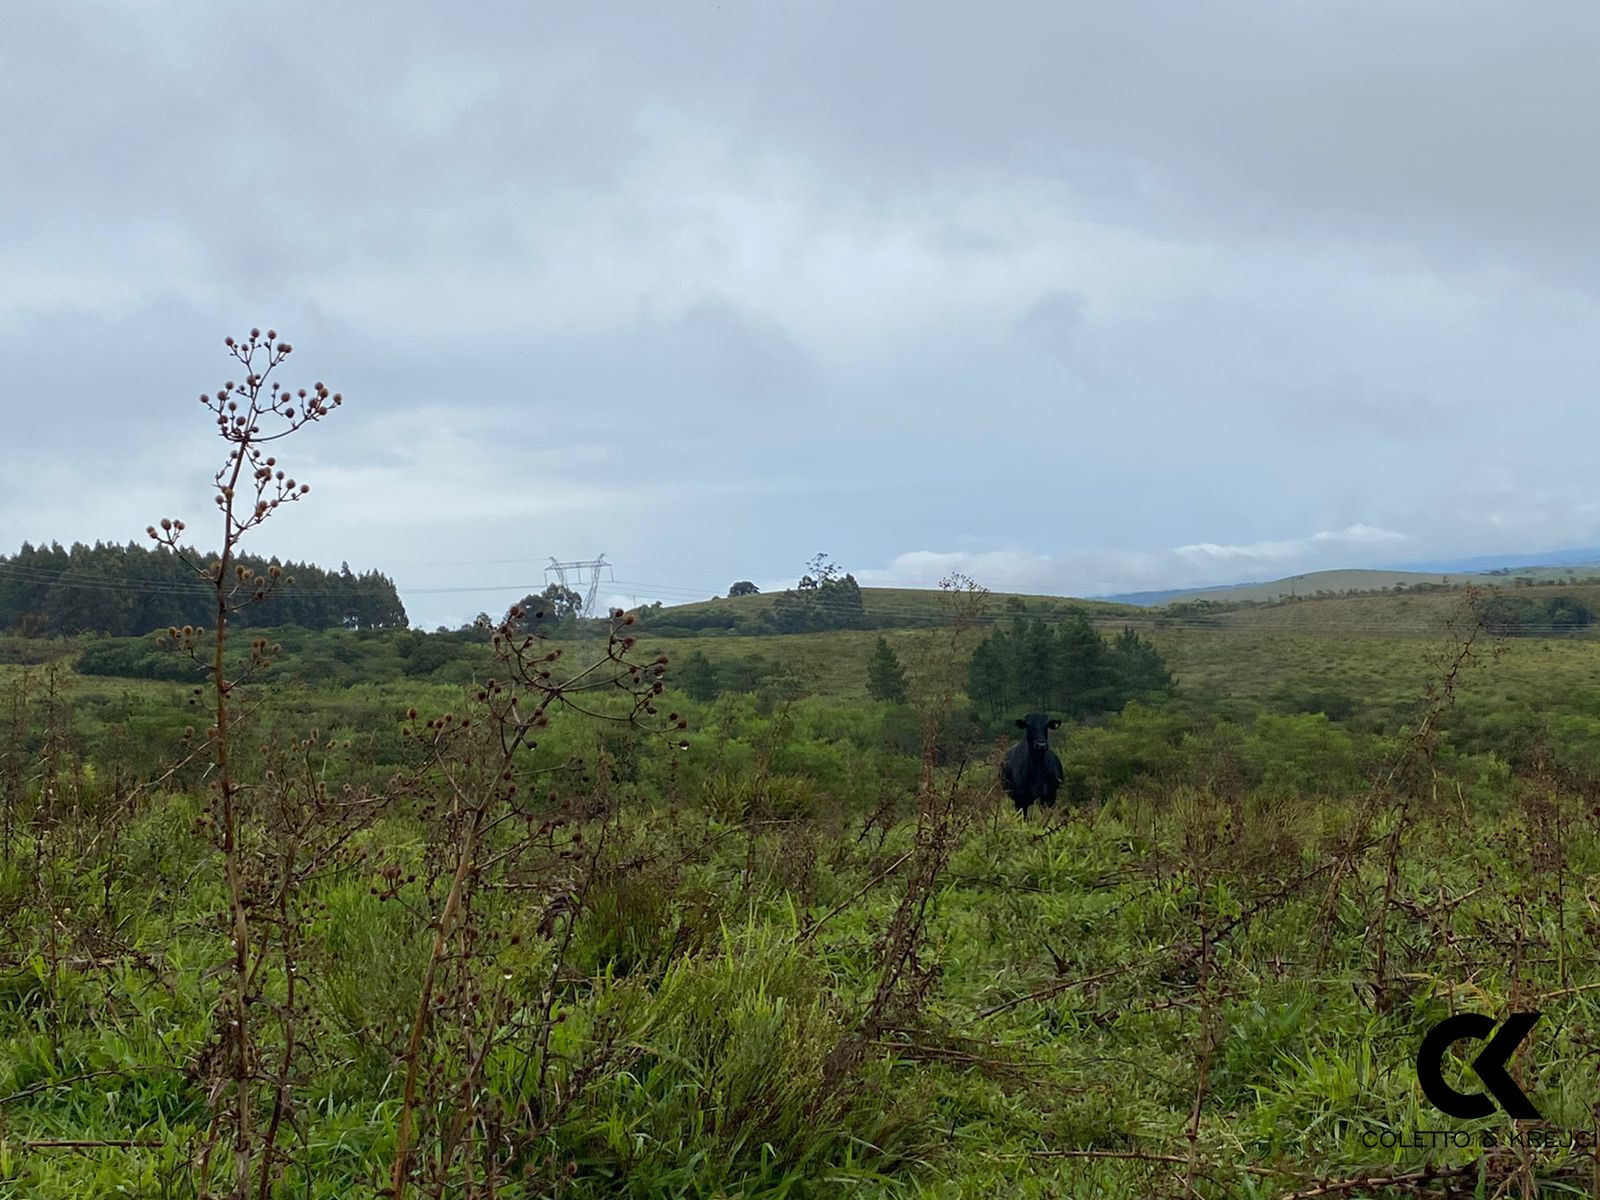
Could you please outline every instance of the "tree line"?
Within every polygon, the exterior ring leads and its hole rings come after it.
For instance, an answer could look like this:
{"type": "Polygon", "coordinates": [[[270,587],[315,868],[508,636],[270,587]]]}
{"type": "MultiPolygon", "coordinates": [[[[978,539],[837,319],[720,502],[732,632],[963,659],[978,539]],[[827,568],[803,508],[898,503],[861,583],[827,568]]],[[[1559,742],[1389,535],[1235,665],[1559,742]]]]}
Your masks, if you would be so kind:
{"type": "Polygon", "coordinates": [[[1541,599],[1518,596],[1497,596],[1482,602],[1479,612],[1485,628],[1497,636],[1555,636],[1576,634],[1595,623],[1596,615],[1590,606],[1575,597],[1559,595],[1541,599]]]}
{"type": "MultiPolygon", "coordinates": [[[[664,607],[659,601],[634,611],[641,628],[659,636],[693,636],[721,631],[748,636],[868,629],[905,624],[938,624],[935,614],[922,621],[871,619],[866,611],[862,591],[856,579],[820,553],[807,562],[805,573],[795,586],[773,596],[772,605],[756,610],[699,608],[688,611],[664,607]]],[[[761,594],[753,581],[736,581],[728,591],[729,598],[761,594]]]]}
{"type": "MultiPolygon", "coordinates": [[[[192,569],[168,548],[96,543],[92,547],[79,542],[66,549],[58,543],[36,547],[25,542],[17,554],[0,557],[0,630],[31,636],[67,636],[93,632],[133,637],[175,625],[208,625],[215,620],[214,600],[192,569]]],[[[265,604],[248,606],[233,619],[241,627],[296,625],[308,628],[397,629],[408,627],[408,618],[392,579],[375,570],[354,573],[346,562],[337,572],[308,563],[240,554],[235,562],[263,575],[276,565],[293,583],[283,587],[265,604]]],[[[212,556],[184,547],[183,554],[192,562],[207,564],[212,556]]]]}
{"type": "Polygon", "coordinates": [[[1043,711],[1072,720],[1121,710],[1129,700],[1170,690],[1174,680],[1155,646],[1128,627],[1109,642],[1080,610],[1055,623],[1018,615],[975,648],[968,670],[968,695],[979,714],[993,723],[1013,718],[1025,711],[1043,711]]]}

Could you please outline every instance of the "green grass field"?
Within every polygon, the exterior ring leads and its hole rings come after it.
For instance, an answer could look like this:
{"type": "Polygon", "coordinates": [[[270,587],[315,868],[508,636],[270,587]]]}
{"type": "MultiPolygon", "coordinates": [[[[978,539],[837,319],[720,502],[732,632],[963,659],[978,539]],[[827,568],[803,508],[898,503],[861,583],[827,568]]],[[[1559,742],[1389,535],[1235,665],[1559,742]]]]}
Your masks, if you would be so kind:
{"type": "MultiPolygon", "coordinates": [[[[187,684],[74,674],[68,666],[0,666],[0,1195],[821,1197],[1589,1195],[1597,1102],[1600,646],[1584,637],[1486,640],[1452,673],[1458,650],[1444,633],[1461,597],[1436,593],[1300,601],[1220,613],[1221,624],[1107,612],[1103,629],[1140,616],[1177,683],[1171,694],[1059,734],[1077,800],[1023,822],[996,789],[1000,741],[960,718],[972,642],[989,631],[887,629],[913,692],[909,707],[871,701],[865,667],[879,631],[651,639],[630,658],[779,664],[784,684],[697,702],[668,687],[646,726],[682,716],[660,734],[553,706],[532,748],[505,751],[504,668],[405,676],[388,642],[309,640],[235,698],[236,849],[221,842],[216,758],[187,684]],[[1543,1123],[1450,1118],[1419,1090],[1414,1058],[1440,1017],[1459,1011],[1544,1014],[1513,1068],[1543,1123]],[[293,682],[314,664],[372,664],[371,679],[340,686],[293,682]],[[1381,1145],[1416,1130],[1452,1129],[1470,1146],[1381,1145]],[[1551,1145],[1503,1144],[1537,1128],[1551,1145]]],[[[595,714],[622,716],[624,687],[572,697],[595,714]]],[[[565,646],[564,664],[592,659],[593,639],[565,646]]],[[[531,706],[538,674],[508,689],[531,706]]]]}

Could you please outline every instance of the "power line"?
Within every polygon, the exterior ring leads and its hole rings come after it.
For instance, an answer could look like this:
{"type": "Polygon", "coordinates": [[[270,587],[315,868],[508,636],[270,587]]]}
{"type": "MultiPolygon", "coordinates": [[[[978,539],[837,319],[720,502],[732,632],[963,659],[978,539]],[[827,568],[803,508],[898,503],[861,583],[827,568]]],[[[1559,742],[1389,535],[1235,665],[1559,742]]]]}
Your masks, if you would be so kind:
{"type": "Polygon", "coordinates": [[[589,586],[583,597],[578,616],[588,617],[593,615],[595,599],[601,579],[601,572],[605,571],[614,583],[611,565],[606,562],[603,552],[596,559],[562,562],[552,556],[549,561],[551,565],[544,569],[547,581],[551,571],[555,572],[563,591],[570,592],[576,591],[569,584],[567,574],[569,570],[576,572],[587,570],[590,574],[589,586]]]}

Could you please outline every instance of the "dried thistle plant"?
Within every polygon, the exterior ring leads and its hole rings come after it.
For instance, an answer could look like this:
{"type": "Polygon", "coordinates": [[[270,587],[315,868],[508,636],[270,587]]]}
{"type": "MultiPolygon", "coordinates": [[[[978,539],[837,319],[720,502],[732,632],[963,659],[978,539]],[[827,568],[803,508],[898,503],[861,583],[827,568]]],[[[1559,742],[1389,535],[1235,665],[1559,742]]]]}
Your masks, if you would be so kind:
{"type": "MultiPolygon", "coordinates": [[[[551,1127],[615,1054],[616,1044],[602,1039],[588,1059],[567,1068],[564,1086],[555,1087],[551,1032],[566,1019],[561,1000],[572,937],[603,866],[617,810],[607,792],[607,771],[566,762],[539,765],[528,762],[556,710],[677,739],[688,722],[658,709],[668,665],[664,654],[645,664],[634,660],[633,616],[614,609],[604,656],[571,674],[560,669],[562,654],[520,628],[521,609],[514,607],[491,635],[496,673],[471,695],[466,711],[424,719],[411,709],[404,733],[421,751],[419,764],[403,784],[425,825],[427,869],[407,902],[424,920],[430,943],[402,1056],[402,1092],[387,1194],[397,1200],[418,1183],[430,1194],[493,1195],[515,1155],[503,1129],[513,1119],[524,1145],[551,1127]],[[522,938],[496,923],[495,899],[508,894],[532,897],[543,914],[532,931],[547,945],[548,959],[532,992],[502,955],[522,938]],[[521,1061],[514,1111],[486,1095],[482,1074],[493,1055],[509,1052],[521,1061]],[[578,794],[557,795],[549,780],[575,779],[578,794]]],[[[399,881],[391,878],[382,894],[400,899],[399,881]]]]}
{"type": "Polygon", "coordinates": [[[253,1019],[262,1002],[261,987],[268,951],[252,923],[255,904],[247,859],[240,784],[235,774],[235,689],[267,668],[277,647],[255,638],[246,666],[232,674],[226,656],[230,618],[292,582],[275,565],[264,575],[236,562],[241,542],[281,507],[304,499],[311,487],[288,475],[267,447],[326,417],[344,401],[321,382],[294,390],[272,378],[293,350],[274,330],[251,329],[246,338],[224,340],[243,374],[198,399],[215,418],[216,431],[229,448],[213,479],[220,537],[217,558],[201,565],[182,544],[186,523],[169,517],[147,528],[147,535],[189,566],[214,599],[215,624],[207,646],[204,628],[170,628],[162,640],[192,660],[209,678],[209,689],[196,689],[195,704],[209,700],[211,724],[206,732],[214,778],[202,825],[220,853],[228,900],[229,982],[221,1009],[217,1049],[224,1076],[211,1087],[213,1109],[208,1138],[199,1153],[199,1176],[203,1186],[211,1177],[213,1151],[225,1128],[232,1134],[231,1194],[244,1200],[255,1178],[262,1198],[270,1192],[281,1113],[276,1105],[268,1128],[259,1136],[255,1128],[256,1093],[262,1079],[253,1019]]]}

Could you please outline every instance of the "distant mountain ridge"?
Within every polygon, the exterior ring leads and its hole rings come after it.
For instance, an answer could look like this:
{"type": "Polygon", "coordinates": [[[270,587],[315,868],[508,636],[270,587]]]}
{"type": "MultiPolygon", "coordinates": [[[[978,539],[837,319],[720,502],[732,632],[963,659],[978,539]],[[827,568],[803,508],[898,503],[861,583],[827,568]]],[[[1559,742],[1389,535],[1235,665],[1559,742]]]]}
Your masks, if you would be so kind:
{"type": "Polygon", "coordinates": [[[1395,564],[1392,569],[1425,572],[1479,573],[1558,566],[1594,566],[1600,569],[1600,545],[1528,554],[1500,555],[1482,555],[1432,561],[1395,564]]]}
{"type": "Polygon", "coordinates": [[[1310,572],[1278,578],[1186,588],[1153,590],[1096,596],[1095,599],[1150,608],[1182,599],[1266,600],[1288,595],[1368,590],[1426,583],[1443,583],[1482,576],[1550,578],[1560,569],[1589,568],[1600,574],[1600,545],[1523,554],[1484,555],[1406,563],[1384,568],[1338,569],[1310,572]]]}

